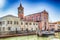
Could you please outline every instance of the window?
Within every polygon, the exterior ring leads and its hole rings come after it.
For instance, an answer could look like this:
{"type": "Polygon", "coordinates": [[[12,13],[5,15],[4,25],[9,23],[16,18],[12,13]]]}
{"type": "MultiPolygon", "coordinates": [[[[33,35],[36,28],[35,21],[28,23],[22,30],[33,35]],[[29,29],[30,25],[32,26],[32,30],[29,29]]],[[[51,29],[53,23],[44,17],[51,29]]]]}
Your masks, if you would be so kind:
{"type": "Polygon", "coordinates": [[[13,23],[18,25],[18,21],[13,21],[15,22],[13,23]]]}
{"type": "Polygon", "coordinates": [[[23,25],[23,22],[21,22],[21,25],[23,25]]]}
{"type": "Polygon", "coordinates": [[[17,20],[17,24],[18,26],[18,22],[17,20]]]}
{"type": "Polygon", "coordinates": [[[35,23],[32,24],[35,25],[35,23]]]}
{"type": "Polygon", "coordinates": [[[38,25],[37,23],[36,25],[38,25]]]}
{"type": "Polygon", "coordinates": [[[6,24],[9,24],[9,20],[8,23],[6,24]]]}
{"type": "Polygon", "coordinates": [[[44,18],[45,22],[47,20],[45,16],[44,18]]]}
{"type": "Polygon", "coordinates": [[[5,29],[5,27],[3,27],[3,32],[5,29]]]}
{"type": "Polygon", "coordinates": [[[8,21],[7,24],[12,24],[12,21],[8,21]]]}
{"type": "Polygon", "coordinates": [[[1,28],[0,26],[0,30],[1,32],[1,28]]]}
{"type": "Polygon", "coordinates": [[[11,30],[10,26],[9,28],[8,26],[8,30],[11,30]]]}
{"type": "Polygon", "coordinates": [[[21,31],[23,31],[23,28],[21,28],[21,31]]]}
{"type": "Polygon", "coordinates": [[[31,31],[33,31],[33,28],[31,28],[31,31]]]}
{"type": "Polygon", "coordinates": [[[0,25],[2,25],[2,22],[0,22],[0,25]]]}
{"type": "Polygon", "coordinates": [[[34,20],[34,17],[32,17],[32,20],[34,20]]]}
{"type": "Polygon", "coordinates": [[[12,21],[10,21],[10,24],[12,24],[12,21]]]}
{"type": "Polygon", "coordinates": [[[30,25],[32,24],[30,23],[29,23],[30,25]]]}
{"type": "Polygon", "coordinates": [[[38,21],[38,17],[36,17],[36,21],[38,21]]]}
{"type": "Polygon", "coordinates": [[[40,16],[40,19],[39,17],[41,23],[42,19],[40,16]]]}
{"type": "Polygon", "coordinates": [[[14,24],[16,24],[16,21],[14,21],[14,24]]]}
{"type": "Polygon", "coordinates": [[[25,24],[28,25],[28,23],[25,24]]]}

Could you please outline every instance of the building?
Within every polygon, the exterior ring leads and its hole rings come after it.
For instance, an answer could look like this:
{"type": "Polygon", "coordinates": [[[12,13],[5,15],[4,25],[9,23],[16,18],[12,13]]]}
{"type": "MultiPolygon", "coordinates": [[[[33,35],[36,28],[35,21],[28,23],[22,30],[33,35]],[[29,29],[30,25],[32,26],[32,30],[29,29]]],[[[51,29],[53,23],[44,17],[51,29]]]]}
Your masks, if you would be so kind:
{"type": "Polygon", "coordinates": [[[52,29],[58,31],[60,30],[60,21],[56,21],[58,22],[49,23],[49,29],[52,30],[52,29]]]}
{"type": "Polygon", "coordinates": [[[60,21],[58,22],[52,22],[54,23],[49,22],[48,17],[49,19],[49,15],[47,11],[45,10],[44,10],[41,12],[39,12],[25,16],[24,15],[24,8],[20,2],[20,6],[18,8],[18,17],[11,15],[7,15],[3,17],[0,18],[0,35],[2,35],[6,34],[4,35],[9,34],[18,34],[22,33],[20,34],[25,33],[31,32],[29,33],[34,32],[36,32],[38,28],[39,32],[41,30],[60,30],[60,21]]]}
{"type": "Polygon", "coordinates": [[[25,16],[24,15],[24,8],[20,2],[20,6],[18,8],[18,17],[22,19],[23,20],[27,21],[31,21],[38,22],[39,29],[42,30],[47,30],[48,28],[48,13],[45,11],[47,10],[45,10],[41,12],[36,13],[25,16]]]}
{"type": "Polygon", "coordinates": [[[57,25],[57,23],[55,22],[53,23],[49,23],[49,30],[58,30],[57,25]]]}
{"type": "Polygon", "coordinates": [[[60,21],[57,22],[58,30],[60,30],[60,21]]]}
{"type": "Polygon", "coordinates": [[[7,15],[5,16],[0,18],[0,34],[11,34],[18,33],[22,33],[23,30],[25,32],[27,29],[29,32],[36,31],[38,27],[38,23],[36,22],[31,22],[33,21],[30,22],[24,21],[17,17],[12,15],[7,15]]]}

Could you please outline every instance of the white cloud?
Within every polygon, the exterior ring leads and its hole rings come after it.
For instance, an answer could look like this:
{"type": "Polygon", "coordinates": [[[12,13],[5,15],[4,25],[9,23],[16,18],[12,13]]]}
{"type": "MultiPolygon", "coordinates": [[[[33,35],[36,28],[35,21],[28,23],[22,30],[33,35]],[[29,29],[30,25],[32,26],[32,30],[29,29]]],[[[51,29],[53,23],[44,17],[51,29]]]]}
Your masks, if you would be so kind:
{"type": "Polygon", "coordinates": [[[0,0],[0,8],[3,8],[5,4],[6,0],[0,0]]]}

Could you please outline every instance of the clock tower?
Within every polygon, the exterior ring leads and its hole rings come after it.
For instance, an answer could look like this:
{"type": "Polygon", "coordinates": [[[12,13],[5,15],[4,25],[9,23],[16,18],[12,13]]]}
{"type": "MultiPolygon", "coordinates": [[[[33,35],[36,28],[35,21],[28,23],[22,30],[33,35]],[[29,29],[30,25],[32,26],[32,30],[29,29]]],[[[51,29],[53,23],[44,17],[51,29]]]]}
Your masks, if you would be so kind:
{"type": "Polygon", "coordinates": [[[18,17],[22,19],[24,18],[24,7],[23,9],[21,2],[20,5],[18,8],[18,17]]]}

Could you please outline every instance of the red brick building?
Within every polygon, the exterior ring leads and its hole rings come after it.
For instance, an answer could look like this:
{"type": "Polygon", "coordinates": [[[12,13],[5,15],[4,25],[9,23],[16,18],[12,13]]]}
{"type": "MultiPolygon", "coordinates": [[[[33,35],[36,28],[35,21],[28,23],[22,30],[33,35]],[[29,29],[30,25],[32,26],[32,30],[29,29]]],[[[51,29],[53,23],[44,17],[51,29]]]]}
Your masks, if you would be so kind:
{"type": "Polygon", "coordinates": [[[24,15],[24,9],[20,3],[20,6],[18,8],[18,17],[26,21],[31,21],[38,22],[39,28],[41,30],[47,30],[48,28],[48,13],[45,11],[47,10],[45,10],[41,12],[36,13],[25,16],[24,15]]]}

